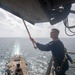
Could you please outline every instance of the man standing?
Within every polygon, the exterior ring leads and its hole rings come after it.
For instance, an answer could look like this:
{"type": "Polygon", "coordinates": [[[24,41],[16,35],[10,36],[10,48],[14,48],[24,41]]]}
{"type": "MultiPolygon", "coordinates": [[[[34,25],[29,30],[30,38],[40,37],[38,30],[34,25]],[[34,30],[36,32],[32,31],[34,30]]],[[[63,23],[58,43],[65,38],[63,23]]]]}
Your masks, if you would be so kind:
{"type": "Polygon", "coordinates": [[[59,33],[59,30],[57,29],[52,29],[50,35],[50,36],[52,39],[52,41],[46,44],[41,44],[37,42],[31,37],[30,38],[32,42],[36,45],[39,50],[46,51],[51,51],[54,58],[54,63],[55,71],[56,75],[67,75],[65,74],[66,70],[68,70],[69,67],[67,58],[65,56],[64,46],[62,42],[60,41],[58,37],[59,33]]]}

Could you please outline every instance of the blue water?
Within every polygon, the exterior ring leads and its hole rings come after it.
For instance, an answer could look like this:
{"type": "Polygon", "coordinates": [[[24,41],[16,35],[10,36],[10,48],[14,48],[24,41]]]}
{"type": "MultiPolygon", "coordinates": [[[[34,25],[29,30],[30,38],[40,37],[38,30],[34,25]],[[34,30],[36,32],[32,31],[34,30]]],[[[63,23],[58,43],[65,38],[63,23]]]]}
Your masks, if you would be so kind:
{"type": "MultiPolygon", "coordinates": [[[[50,51],[48,52],[41,51],[37,49],[34,49],[32,42],[28,39],[30,38],[0,38],[0,75],[2,75],[3,71],[4,73],[6,63],[7,63],[10,58],[11,57],[17,54],[21,54],[26,60],[28,65],[28,69],[30,73],[30,75],[45,75],[45,74],[47,70],[48,64],[50,60],[51,56],[51,52],[50,51]]],[[[75,43],[75,40],[74,42],[75,38],[61,38],[61,39],[65,46],[68,50],[69,51],[75,52],[75,45],[74,47],[75,43]]],[[[44,44],[52,40],[48,38],[35,38],[35,40],[39,42],[44,44]]],[[[74,75],[75,73],[75,69],[74,68],[71,68],[67,71],[67,75],[74,75]]],[[[73,59],[74,61],[75,59],[75,55],[70,55],[73,59]]],[[[75,64],[70,64],[70,66],[75,66],[75,64]]]]}

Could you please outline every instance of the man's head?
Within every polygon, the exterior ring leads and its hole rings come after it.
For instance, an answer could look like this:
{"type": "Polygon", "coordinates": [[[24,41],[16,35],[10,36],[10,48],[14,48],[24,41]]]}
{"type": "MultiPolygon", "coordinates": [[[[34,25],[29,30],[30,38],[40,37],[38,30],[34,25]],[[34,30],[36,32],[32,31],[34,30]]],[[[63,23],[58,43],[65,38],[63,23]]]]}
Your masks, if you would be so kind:
{"type": "Polygon", "coordinates": [[[54,29],[51,30],[50,37],[53,39],[58,39],[59,31],[59,30],[54,28],[54,29]]]}

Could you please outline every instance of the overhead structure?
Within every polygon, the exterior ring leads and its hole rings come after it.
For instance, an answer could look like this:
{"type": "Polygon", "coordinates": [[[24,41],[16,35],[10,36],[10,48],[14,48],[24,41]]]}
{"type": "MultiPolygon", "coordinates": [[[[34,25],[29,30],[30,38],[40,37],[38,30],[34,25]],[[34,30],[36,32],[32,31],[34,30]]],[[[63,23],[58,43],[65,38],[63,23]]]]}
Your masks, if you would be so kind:
{"type": "Polygon", "coordinates": [[[3,8],[8,11],[25,20],[33,24],[37,23],[46,22],[50,22],[51,24],[52,25],[53,25],[61,21],[67,17],[69,13],[71,8],[71,4],[74,3],[75,3],[75,0],[0,0],[0,7],[3,8]]]}

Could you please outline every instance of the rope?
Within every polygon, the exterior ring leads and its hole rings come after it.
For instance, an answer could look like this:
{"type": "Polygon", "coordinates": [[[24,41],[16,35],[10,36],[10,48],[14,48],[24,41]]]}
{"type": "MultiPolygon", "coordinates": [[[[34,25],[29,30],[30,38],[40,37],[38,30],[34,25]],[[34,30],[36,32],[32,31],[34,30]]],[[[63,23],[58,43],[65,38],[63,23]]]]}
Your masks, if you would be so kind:
{"type": "MultiPolygon", "coordinates": [[[[23,21],[24,25],[26,29],[30,39],[31,36],[30,33],[28,29],[24,20],[23,21]]],[[[32,43],[34,47],[35,49],[36,47],[33,41],[32,42],[32,43]]]]}

